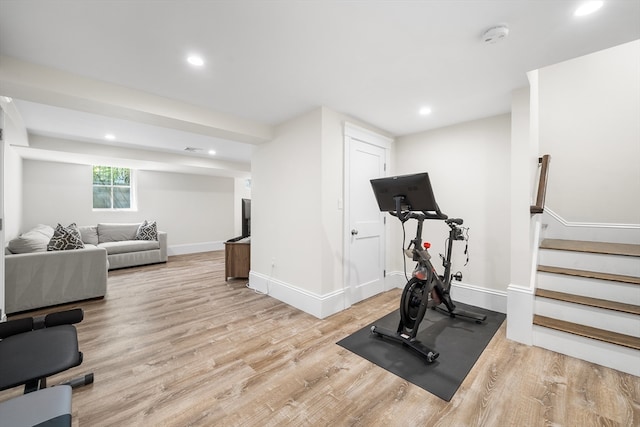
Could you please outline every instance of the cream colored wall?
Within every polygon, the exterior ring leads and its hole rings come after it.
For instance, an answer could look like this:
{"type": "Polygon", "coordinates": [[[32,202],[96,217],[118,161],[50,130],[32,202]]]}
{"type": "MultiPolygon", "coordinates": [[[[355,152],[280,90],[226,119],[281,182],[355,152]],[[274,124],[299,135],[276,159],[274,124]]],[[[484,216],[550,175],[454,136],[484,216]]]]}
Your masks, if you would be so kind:
{"type": "Polygon", "coordinates": [[[327,108],[322,108],[322,138],[321,161],[322,190],[321,195],[322,237],[319,246],[322,263],[322,277],[323,293],[328,293],[343,288],[344,275],[343,270],[343,240],[344,202],[343,198],[344,178],[344,123],[347,118],[343,115],[327,108]]]}
{"type": "MultiPolygon", "coordinates": [[[[470,262],[465,267],[466,256],[464,252],[465,246],[459,242],[454,243],[452,272],[461,271],[463,275],[463,283],[505,292],[510,281],[510,136],[510,115],[506,114],[468,122],[396,139],[395,162],[395,171],[398,175],[422,172],[429,172],[434,194],[441,210],[450,217],[462,217],[465,226],[470,228],[469,254],[470,262]]],[[[444,221],[424,221],[423,240],[432,243],[432,255],[443,253],[449,229],[444,221]]],[[[403,269],[403,260],[401,255],[402,233],[399,222],[391,220],[391,234],[389,246],[395,255],[393,269],[398,272],[403,269]]],[[[415,220],[406,224],[407,242],[415,235],[415,220]]],[[[408,274],[411,274],[412,263],[409,259],[407,263],[408,274]]],[[[441,268],[440,260],[436,258],[434,264],[441,268]]]]}
{"type": "Polygon", "coordinates": [[[317,109],[278,126],[273,140],[256,147],[252,158],[252,214],[251,271],[267,277],[318,294],[322,294],[321,253],[322,232],[321,191],[321,109],[317,109]]]}
{"type": "Polygon", "coordinates": [[[5,238],[7,241],[18,235],[22,226],[22,160],[16,151],[12,146],[28,146],[28,139],[26,129],[18,112],[13,103],[2,105],[4,116],[4,157],[2,174],[4,179],[4,200],[5,218],[4,223],[5,238]]]}
{"type": "Polygon", "coordinates": [[[256,147],[252,161],[252,272],[297,288],[303,293],[307,291],[321,297],[343,288],[343,258],[344,122],[348,121],[378,131],[363,123],[325,107],[321,107],[278,126],[274,140],[256,147]]]}
{"type": "Polygon", "coordinates": [[[169,233],[169,246],[224,241],[234,236],[233,214],[234,184],[233,179],[152,171],[135,171],[137,195],[137,211],[92,211],[92,166],[29,160],[25,160],[23,173],[24,179],[24,214],[23,231],[39,223],[54,225],[75,222],[79,225],[95,224],[99,222],[139,222],[145,219],[158,221],[158,228],[169,233]]]}
{"type": "Polygon", "coordinates": [[[533,194],[532,183],[535,180],[531,170],[537,168],[537,149],[532,159],[533,150],[530,143],[530,105],[529,86],[512,92],[511,115],[510,171],[509,181],[510,185],[509,203],[510,207],[510,284],[528,288],[531,279],[532,257],[532,241],[530,233],[531,221],[530,209],[533,194]]]}
{"type": "Polygon", "coordinates": [[[4,251],[5,243],[19,234],[22,223],[22,160],[11,145],[27,145],[27,134],[21,118],[13,103],[8,103],[4,100],[0,100],[1,113],[0,122],[3,130],[3,134],[0,161],[1,168],[0,173],[0,196],[2,200],[0,204],[0,216],[3,222],[0,234],[0,245],[3,251],[0,257],[0,310],[1,314],[0,321],[4,318],[4,251]]]}
{"type": "Polygon", "coordinates": [[[539,70],[539,126],[540,152],[552,156],[546,204],[551,210],[569,222],[629,224],[640,224],[640,93],[640,39],[633,42],[544,68],[539,70]]]}
{"type": "Polygon", "coordinates": [[[4,208],[5,212],[4,221],[4,229],[6,242],[20,234],[22,223],[22,201],[23,197],[22,186],[23,188],[22,175],[23,161],[12,147],[7,143],[5,143],[3,168],[4,182],[4,208]]]}

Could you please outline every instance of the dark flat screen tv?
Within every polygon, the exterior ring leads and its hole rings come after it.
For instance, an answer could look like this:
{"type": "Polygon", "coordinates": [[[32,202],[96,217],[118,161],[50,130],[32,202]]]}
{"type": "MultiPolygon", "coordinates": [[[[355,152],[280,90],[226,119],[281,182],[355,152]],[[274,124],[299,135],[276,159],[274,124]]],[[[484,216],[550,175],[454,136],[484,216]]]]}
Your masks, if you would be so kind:
{"type": "Polygon", "coordinates": [[[401,198],[400,206],[402,211],[412,211],[435,212],[439,211],[430,182],[428,172],[415,174],[373,179],[370,181],[380,210],[384,212],[396,212],[396,201],[397,196],[401,198]]]}
{"type": "Polygon", "coordinates": [[[242,199],[241,203],[242,211],[242,237],[247,237],[251,235],[251,199],[242,199]]]}

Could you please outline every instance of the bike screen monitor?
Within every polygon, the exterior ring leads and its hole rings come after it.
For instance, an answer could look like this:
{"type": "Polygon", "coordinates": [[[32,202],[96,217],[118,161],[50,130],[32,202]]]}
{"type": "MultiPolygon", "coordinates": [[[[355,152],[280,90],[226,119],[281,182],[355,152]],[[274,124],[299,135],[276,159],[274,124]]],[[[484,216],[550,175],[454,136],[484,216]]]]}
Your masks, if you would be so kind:
{"type": "Polygon", "coordinates": [[[398,212],[398,199],[400,211],[433,211],[440,212],[435,200],[428,173],[415,174],[373,179],[370,181],[380,210],[384,212],[398,212]]]}

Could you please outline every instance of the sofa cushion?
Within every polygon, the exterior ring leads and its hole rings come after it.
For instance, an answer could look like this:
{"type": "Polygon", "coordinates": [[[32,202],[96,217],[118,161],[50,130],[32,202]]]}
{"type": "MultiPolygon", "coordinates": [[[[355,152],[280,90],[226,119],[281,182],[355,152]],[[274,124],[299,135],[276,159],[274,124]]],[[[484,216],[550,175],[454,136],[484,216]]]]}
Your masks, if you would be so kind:
{"type": "Polygon", "coordinates": [[[136,240],[127,240],[129,241],[110,242],[100,243],[98,247],[106,249],[108,255],[143,251],[154,250],[159,250],[160,246],[158,241],[136,240]]]}
{"type": "Polygon", "coordinates": [[[87,244],[96,245],[99,243],[98,238],[98,233],[97,226],[79,226],[78,229],[80,233],[82,241],[85,245],[87,244]]]}
{"type": "Polygon", "coordinates": [[[50,251],[67,250],[80,249],[85,248],[81,238],[80,233],[75,223],[73,223],[64,228],[61,224],[58,224],[50,241],[47,246],[47,250],[50,251]]]}
{"type": "Polygon", "coordinates": [[[40,224],[32,229],[13,239],[9,242],[7,247],[10,252],[14,254],[37,252],[43,252],[47,250],[47,246],[54,233],[54,229],[50,226],[40,224]]]}
{"type": "Polygon", "coordinates": [[[140,223],[128,224],[120,224],[100,223],[97,225],[98,239],[98,243],[116,242],[130,240],[135,240],[135,239],[140,223]]]}
{"type": "Polygon", "coordinates": [[[136,240],[158,240],[157,225],[155,221],[149,223],[146,219],[138,228],[136,236],[136,240]]]}

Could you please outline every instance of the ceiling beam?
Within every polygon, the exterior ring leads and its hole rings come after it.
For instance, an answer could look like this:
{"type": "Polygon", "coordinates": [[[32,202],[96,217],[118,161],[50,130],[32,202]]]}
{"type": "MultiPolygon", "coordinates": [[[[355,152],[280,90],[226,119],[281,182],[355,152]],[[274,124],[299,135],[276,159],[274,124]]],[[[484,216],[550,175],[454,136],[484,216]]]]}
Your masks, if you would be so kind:
{"type": "Polygon", "coordinates": [[[249,164],[226,161],[195,156],[180,155],[175,153],[131,148],[46,137],[35,135],[29,135],[29,146],[11,146],[22,158],[31,160],[48,161],[89,165],[107,164],[111,166],[126,167],[139,170],[158,170],[191,174],[240,178],[247,178],[251,176],[249,164]]]}
{"type": "Polygon", "coordinates": [[[241,142],[252,144],[260,144],[272,139],[273,131],[271,126],[175,100],[134,89],[77,75],[56,69],[22,61],[12,57],[0,56],[0,94],[18,99],[118,118],[241,142]]]}

